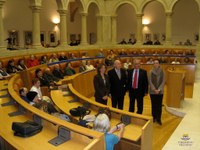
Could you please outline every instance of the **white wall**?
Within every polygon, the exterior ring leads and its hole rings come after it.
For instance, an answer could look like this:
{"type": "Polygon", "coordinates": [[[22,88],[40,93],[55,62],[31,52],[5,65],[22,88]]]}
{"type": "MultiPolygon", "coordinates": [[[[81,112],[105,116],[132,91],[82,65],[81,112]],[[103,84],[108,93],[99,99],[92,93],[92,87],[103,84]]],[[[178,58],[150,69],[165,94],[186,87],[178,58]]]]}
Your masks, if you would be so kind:
{"type": "Polygon", "coordinates": [[[8,30],[15,30],[19,32],[19,42],[20,46],[23,46],[24,40],[24,31],[31,31],[32,29],[32,12],[29,6],[29,1],[25,0],[7,0],[4,6],[4,29],[5,27],[4,37],[7,38],[8,36],[8,30]]]}
{"type": "Polygon", "coordinates": [[[118,44],[124,37],[127,42],[130,37],[130,34],[135,34],[136,36],[136,29],[137,31],[136,22],[136,14],[134,9],[131,5],[127,4],[125,4],[121,6],[117,9],[117,40],[118,44]]]}
{"type": "Polygon", "coordinates": [[[145,34],[151,34],[151,40],[154,41],[154,35],[157,34],[160,41],[161,42],[163,42],[161,38],[163,36],[161,35],[165,33],[165,31],[166,19],[164,7],[158,2],[157,1],[153,1],[146,5],[146,7],[144,9],[144,14],[143,19],[148,19],[150,24],[143,28],[143,36],[144,34],[143,40],[145,43],[145,34]]]}
{"type": "Polygon", "coordinates": [[[172,18],[172,32],[173,42],[175,43],[179,43],[180,41],[184,43],[187,40],[185,39],[189,39],[192,41],[190,42],[196,43],[196,42],[194,38],[194,34],[199,32],[199,22],[200,16],[199,9],[195,0],[180,0],[175,6],[173,10],[174,12],[172,18]]]}
{"type": "MultiPolygon", "coordinates": [[[[195,0],[179,0],[175,6],[172,19],[172,37],[173,43],[177,43],[180,41],[184,42],[187,38],[194,42],[194,34],[199,32],[199,20],[200,16],[197,5],[195,0]]],[[[19,43],[20,47],[24,47],[24,31],[32,31],[32,11],[30,7],[29,0],[6,0],[4,7],[4,29],[5,27],[4,36],[5,38],[8,37],[8,30],[15,30],[19,31],[19,43]]],[[[127,41],[130,37],[130,34],[136,33],[136,16],[134,8],[128,4],[124,4],[117,9],[117,42],[121,41],[124,37],[127,41]]],[[[143,30],[144,34],[146,33],[155,34],[160,34],[165,33],[166,16],[165,15],[164,9],[160,3],[156,1],[151,1],[153,2],[148,3],[144,9],[144,18],[150,18],[150,23],[147,30],[143,30]]],[[[41,14],[41,31],[45,33],[46,39],[46,43],[49,43],[49,31],[56,31],[56,40],[60,39],[59,25],[56,27],[52,22],[53,17],[59,17],[57,10],[57,5],[55,0],[43,0],[41,14]]],[[[68,30],[68,43],[69,41],[69,34],[81,34],[81,16],[78,10],[75,15],[75,21],[71,22],[69,17],[70,9],[69,9],[67,18],[68,22],[67,26],[68,30]]],[[[89,8],[88,19],[87,24],[88,36],[90,32],[97,33],[96,10],[98,9],[96,5],[92,4],[89,8]]]]}
{"type": "Polygon", "coordinates": [[[96,5],[95,4],[91,4],[89,8],[87,20],[87,23],[88,27],[87,25],[88,39],[88,43],[91,43],[92,41],[92,44],[96,43],[97,33],[97,21],[96,16],[98,12],[98,9],[96,5]],[[90,33],[92,33],[94,37],[90,37],[90,33]],[[91,39],[92,38],[94,39],[91,39]]]}
{"type": "Polygon", "coordinates": [[[70,20],[70,15],[69,17],[70,13],[70,10],[69,10],[67,19],[68,21],[68,25],[67,23],[68,29],[67,28],[68,32],[68,43],[70,43],[70,34],[76,34],[76,36],[77,36],[76,39],[78,39],[78,35],[77,37],[78,34],[81,34],[81,16],[78,10],[77,12],[76,12],[74,17],[74,21],[72,23],[70,20]]]}

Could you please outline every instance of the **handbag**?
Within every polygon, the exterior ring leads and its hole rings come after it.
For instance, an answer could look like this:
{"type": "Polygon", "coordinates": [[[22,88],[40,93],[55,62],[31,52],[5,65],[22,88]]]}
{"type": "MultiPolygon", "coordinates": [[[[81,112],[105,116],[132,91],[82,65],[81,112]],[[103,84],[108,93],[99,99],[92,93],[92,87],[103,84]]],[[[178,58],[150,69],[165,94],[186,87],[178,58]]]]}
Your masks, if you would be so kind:
{"type": "Polygon", "coordinates": [[[70,114],[73,116],[83,118],[83,116],[90,114],[91,110],[88,109],[84,107],[78,106],[79,107],[70,109],[70,114]]]}
{"type": "Polygon", "coordinates": [[[29,121],[21,122],[13,122],[12,125],[12,130],[14,131],[14,135],[16,136],[25,137],[29,137],[34,135],[38,133],[42,130],[43,126],[35,122],[31,121],[27,120],[29,121]]]}

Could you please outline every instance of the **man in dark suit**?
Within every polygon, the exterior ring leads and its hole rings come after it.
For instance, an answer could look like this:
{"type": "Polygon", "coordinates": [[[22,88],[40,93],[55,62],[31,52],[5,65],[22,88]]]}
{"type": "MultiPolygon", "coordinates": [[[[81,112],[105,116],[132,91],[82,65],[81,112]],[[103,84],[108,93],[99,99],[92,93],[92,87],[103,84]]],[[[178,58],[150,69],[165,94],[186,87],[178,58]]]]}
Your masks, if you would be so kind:
{"type": "Polygon", "coordinates": [[[60,68],[61,67],[57,64],[56,64],[53,71],[52,70],[53,75],[59,79],[64,79],[64,74],[60,68]]]}
{"type": "Polygon", "coordinates": [[[129,91],[130,103],[129,110],[130,112],[134,112],[135,104],[135,98],[137,101],[137,112],[138,114],[142,114],[143,110],[143,97],[148,94],[148,79],[146,70],[140,69],[140,61],[139,59],[135,59],[134,62],[134,69],[132,69],[128,71],[128,78],[127,87],[129,91]]]}
{"type": "Polygon", "coordinates": [[[126,75],[126,71],[123,69],[122,68],[121,62],[119,60],[115,60],[114,64],[114,68],[109,71],[108,74],[110,82],[110,90],[112,102],[112,107],[117,108],[118,106],[118,108],[123,110],[124,98],[126,91],[126,82],[127,78],[126,75]]]}

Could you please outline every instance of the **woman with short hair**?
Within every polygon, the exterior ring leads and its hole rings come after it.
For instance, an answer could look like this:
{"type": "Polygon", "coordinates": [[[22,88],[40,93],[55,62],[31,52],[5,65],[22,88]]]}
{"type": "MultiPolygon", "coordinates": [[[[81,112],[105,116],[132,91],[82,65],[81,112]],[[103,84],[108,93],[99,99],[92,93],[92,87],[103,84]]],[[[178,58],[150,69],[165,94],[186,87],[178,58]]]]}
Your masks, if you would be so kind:
{"type": "Polygon", "coordinates": [[[107,105],[107,102],[110,91],[110,84],[109,79],[107,74],[105,74],[106,70],[106,68],[105,64],[99,64],[97,68],[97,73],[94,77],[93,83],[94,85],[95,92],[94,97],[95,95],[95,101],[105,105],[107,105]]]}
{"type": "Polygon", "coordinates": [[[96,131],[103,132],[105,135],[106,150],[112,150],[114,149],[114,145],[117,144],[123,135],[125,125],[122,123],[110,129],[110,122],[108,116],[105,114],[99,114],[96,118],[94,122],[94,127],[92,128],[96,131]],[[118,132],[119,130],[118,135],[113,134],[113,133],[118,130],[118,132]]]}

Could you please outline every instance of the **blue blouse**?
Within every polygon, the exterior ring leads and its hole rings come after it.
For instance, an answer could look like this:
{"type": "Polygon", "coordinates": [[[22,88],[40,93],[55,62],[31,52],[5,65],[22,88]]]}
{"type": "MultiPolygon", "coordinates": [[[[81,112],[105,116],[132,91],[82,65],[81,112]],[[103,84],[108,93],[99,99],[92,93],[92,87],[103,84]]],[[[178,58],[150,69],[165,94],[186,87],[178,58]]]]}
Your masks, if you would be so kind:
{"type": "Polygon", "coordinates": [[[119,137],[113,134],[111,134],[105,133],[105,138],[106,146],[106,150],[114,150],[114,145],[118,143],[119,141],[119,137]]]}

